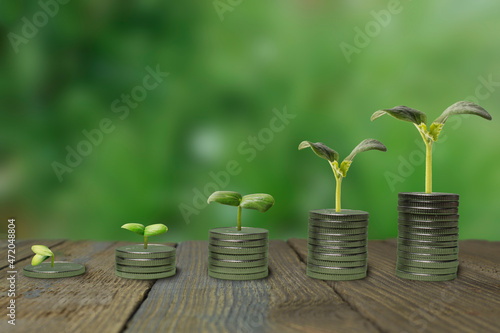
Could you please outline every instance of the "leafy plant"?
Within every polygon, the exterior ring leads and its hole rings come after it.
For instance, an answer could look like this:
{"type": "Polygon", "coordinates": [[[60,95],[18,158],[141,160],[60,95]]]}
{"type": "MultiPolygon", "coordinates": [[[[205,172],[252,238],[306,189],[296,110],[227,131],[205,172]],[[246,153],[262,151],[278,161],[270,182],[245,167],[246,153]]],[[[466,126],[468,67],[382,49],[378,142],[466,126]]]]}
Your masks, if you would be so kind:
{"type": "Polygon", "coordinates": [[[137,234],[144,236],[144,249],[147,249],[148,243],[148,237],[154,236],[155,235],[159,235],[167,232],[168,230],[167,226],[163,224],[156,224],[150,225],[145,227],[144,225],[137,223],[128,223],[123,225],[120,227],[129,230],[137,234]]]}
{"type": "Polygon", "coordinates": [[[54,267],[54,255],[52,251],[47,247],[43,245],[33,245],[31,248],[35,255],[32,259],[31,265],[33,266],[37,266],[50,257],[51,257],[51,267],[54,267]]]}
{"type": "Polygon", "coordinates": [[[366,139],[353,149],[349,156],[344,159],[339,166],[339,154],[334,150],[330,148],[321,142],[313,143],[309,141],[302,141],[297,149],[301,150],[307,148],[311,148],[318,156],[327,160],[332,168],[336,182],[336,211],[341,212],[341,184],[343,179],[346,175],[355,156],[362,152],[373,150],[387,151],[387,148],[380,141],[373,139],[366,139]]]}
{"type": "Polygon", "coordinates": [[[433,122],[428,129],[427,124],[427,118],[426,114],[418,110],[410,108],[406,106],[397,106],[391,109],[383,109],[375,112],[371,117],[372,121],[386,114],[387,114],[397,119],[413,123],[418,130],[426,146],[426,165],[425,188],[426,193],[432,193],[432,149],[433,143],[437,141],[445,123],[450,116],[460,114],[470,114],[479,116],[488,120],[492,119],[491,115],[484,109],[480,106],[471,102],[461,101],[450,106],[437,118],[433,122]]]}
{"type": "Polygon", "coordinates": [[[215,202],[226,205],[238,207],[237,220],[237,230],[240,231],[241,229],[241,216],[242,208],[249,209],[253,209],[263,213],[273,206],[275,202],[273,197],[270,195],[261,193],[242,196],[242,195],[236,192],[228,191],[216,191],[208,198],[207,203],[215,202]]]}

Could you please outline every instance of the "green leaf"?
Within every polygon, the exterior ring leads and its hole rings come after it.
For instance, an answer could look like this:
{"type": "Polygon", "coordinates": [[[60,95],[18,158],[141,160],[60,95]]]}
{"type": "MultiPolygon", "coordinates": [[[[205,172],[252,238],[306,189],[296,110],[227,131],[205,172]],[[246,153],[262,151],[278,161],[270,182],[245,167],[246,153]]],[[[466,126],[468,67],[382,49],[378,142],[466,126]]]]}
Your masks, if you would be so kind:
{"type": "Polygon", "coordinates": [[[348,161],[352,162],[355,156],[360,153],[363,152],[371,150],[377,150],[381,151],[386,152],[387,150],[386,146],[379,141],[374,139],[366,139],[356,146],[350,154],[350,155],[345,158],[344,161],[348,161]]]}
{"type": "Polygon", "coordinates": [[[31,265],[34,266],[41,264],[44,261],[51,256],[46,256],[38,254],[35,254],[35,255],[32,259],[31,265]]]}
{"type": "Polygon", "coordinates": [[[241,194],[231,191],[216,191],[208,198],[207,203],[210,204],[211,202],[215,202],[226,205],[235,206],[239,206],[242,198],[241,194]]]}
{"type": "Polygon", "coordinates": [[[321,142],[313,143],[309,141],[302,141],[297,149],[301,150],[310,147],[318,156],[327,160],[331,162],[338,161],[339,157],[339,154],[334,150],[330,148],[321,142]]]}
{"type": "Polygon", "coordinates": [[[129,223],[122,225],[122,227],[121,228],[129,230],[135,233],[140,235],[144,235],[144,231],[145,229],[144,225],[137,223],[129,223]]]}
{"type": "Polygon", "coordinates": [[[38,255],[43,256],[50,257],[54,255],[52,251],[47,247],[43,245],[33,245],[31,248],[34,253],[38,255]]]}
{"type": "Polygon", "coordinates": [[[167,232],[168,230],[167,226],[166,226],[163,224],[154,224],[146,227],[144,231],[144,236],[148,237],[156,235],[159,235],[167,232]]]}
{"type": "Polygon", "coordinates": [[[449,116],[459,114],[470,114],[479,116],[488,120],[492,120],[492,116],[483,108],[475,103],[464,101],[460,101],[448,107],[434,122],[438,124],[444,124],[449,116]]]}
{"type": "Polygon", "coordinates": [[[253,209],[263,213],[273,206],[275,202],[274,199],[271,195],[267,194],[257,193],[259,194],[252,194],[243,196],[240,206],[246,209],[253,209]]]}
{"type": "Polygon", "coordinates": [[[377,111],[370,117],[372,121],[386,114],[388,114],[393,117],[400,120],[411,122],[417,125],[427,122],[426,114],[418,110],[410,108],[406,106],[397,106],[391,109],[385,109],[377,111]]]}

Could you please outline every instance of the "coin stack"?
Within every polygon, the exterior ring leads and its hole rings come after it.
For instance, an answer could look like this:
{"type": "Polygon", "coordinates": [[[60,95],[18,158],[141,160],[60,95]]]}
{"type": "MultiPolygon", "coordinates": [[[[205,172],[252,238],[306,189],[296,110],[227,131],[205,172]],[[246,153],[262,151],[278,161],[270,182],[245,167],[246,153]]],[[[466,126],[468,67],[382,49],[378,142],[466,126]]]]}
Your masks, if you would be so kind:
{"type": "Polygon", "coordinates": [[[208,263],[208,275],[214,278],[230,280],[252,280],[264,278],[268,276],[268,230],[259,228],[242,227],[240,231],[235,227],[229,227],[227,228],[217,228],[209,230],[208,263]]]}
{"type": "Polygon", "coordinates": [[[77,276],[85,273],[85,266],[81,264],[76,263],[55,261],[53,268],[50,262],[46,262],[35,266],[29,265],[23,267],[23,275],[28,277],[37,278],[43,278],[47,279],[52,278],[63,278],[77,276]]]}
{"type": "Polygon", "coordinates": [[[309,219],[307,273],[308,277],[324,280],[330,280],[343,281],[361,279],[366,277],[367,267],[367,233],[369,214],[363,211],[344,209],[337,213],[334,209],[310,210],[309,219]]]}
{"type": "Polygon", "coordinates": [[[115,253],[116,264],[115,265],[115,271],[116,275],[123,278],[143,280],[150,279],[159,279],[169,277],[175,275],[176,271],[176,249],[169,246],[157,244],[149,244],[146,250],[143,244],[139,245],[129,245],[116,248],[115,253]]]}
{"type": "Polygon", "coordinates": [[[410,193],[399,193],[398,198],[398,245],[396,275],[401,278],[425,281],[444,281],[456,279],[459,264],[458,257],[458,244],[459,230],[458,225],[459,217],[458,213],[459,195],[446,193],[425,193],[414,192],[410,193]]]}

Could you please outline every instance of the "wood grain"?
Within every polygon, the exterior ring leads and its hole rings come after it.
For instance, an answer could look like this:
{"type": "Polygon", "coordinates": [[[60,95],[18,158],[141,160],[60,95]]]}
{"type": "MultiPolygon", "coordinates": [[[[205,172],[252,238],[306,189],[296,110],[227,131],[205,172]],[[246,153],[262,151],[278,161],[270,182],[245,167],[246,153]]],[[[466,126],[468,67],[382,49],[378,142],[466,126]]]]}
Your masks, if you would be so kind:
{"type": "Polygon", "coordinates": [[[305,267],[293,250],[283,241],[270,241],[269,260],[270,274],[268,278],[254,281],[227,281],[210,278],[207,273],[207,242],[199,241],[182,242],[178,248],[178,272],[176,276],[168,279],[158,280],[143,303],[129,323],[126,332],[314,332],[378,332],[372,324],[357,313],[323,282],[308,278],[304,273],[305,267]]]}
{"type": "MultiPolygon", "coordinates": [[[[384,331],[395,332],[499,332],[500,324],[500,292],[499,255],[500,243],[477,241],[460,241],[460,264],[457,280],[447,282],[423,282],[400,279],[394,275],[396,260],[396,240],[387,241],[369,241],[369,270],[367,278],[363,280],[344,282],[329,282],[327,283],[355,309],[384,331]]],[[[305,263],[307,257],[307,244],[305,239],[292,239],[288,241],[305,263]]]]}
{"type": "MultiPolygon", "coordinates": [[[[28,331],[39,332],[104,332],[109,333],[120,332],[128,319],[135,311],[155,281],[141,281],[124,279],[114,276],[114,248],[128,243],[79,241],[81,242],[66,242],[53,248],[57,260],[70,261],[85,264],[86,268],[86,274],[80,276],[62,279],[36,279],[24,277],[21,272],[23,266],[30,263],[30,258],[20,261],[16,265],[19,270],[17,277],[17,293],[16,297],[17,315],[17,322],[15,328],[8,324],[6,319],[0,321],[0,332],[24,332],[28,331]]],[[[9,300],[6,296],[0,300],[0,308],[5,309],[9,300]]],[[[0,271],[0,279],[5,282],[6,274],[6,268],[0,271]]],[[[0,290],[2,296],[6,294],[6,284],[2,284],[0,290]]],[[[42,244],[48,244],[45,240],[42,244]]]]}

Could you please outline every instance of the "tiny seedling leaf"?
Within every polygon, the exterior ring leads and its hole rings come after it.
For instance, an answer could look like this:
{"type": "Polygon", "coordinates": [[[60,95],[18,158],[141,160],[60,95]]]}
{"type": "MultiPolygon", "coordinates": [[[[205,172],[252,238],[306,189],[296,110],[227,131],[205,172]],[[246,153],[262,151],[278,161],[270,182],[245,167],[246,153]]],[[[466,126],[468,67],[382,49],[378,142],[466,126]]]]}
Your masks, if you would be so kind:
{"type": "Polygon", "coordinates": [[[379,141],[374,139],[366,139],[356,146],[350,154],[350,155],[345,158],[344,161],[352,162],[355,156],[360,153],[363,152],[371,150],[377,150],[385,152],[387,150],[386,146],[379,141]]]}
{"type": "Polygon", "coordinates": [[[144,230],[144,236],[148,237],[162,234],[168,231],[168,227],[163,224],[155,224],[147,226],[144,230]]]}
{"type": "Polygon", "coordinates": [[[242,199],[242,197],[239,193],[231,191],[216,191],[208,198],[207,203],[210,204],[211,202],[215,202],[226,205],[235,206],[239,206],[242,199]]]}
{"type": "Polygon", "coordinates": [[[129,223],[122,225],[122,227],[121,228],[129,230],[135,233],[140,235],[144,235],[144,231],[145,229],[144,225],[137,223],[129,223]]]}
{"type": "Polygon", "coordinates": [[[315,143],[308,141],[302,141],[297,149],[301,150],[310,147],[318,156],[327,160],[331,162],[338,161],[339,158],[339,154],[334,150],[330,148],[324,144],[320,142],[315,143]]]}
{"type": "Polygon", "coordinates": [[[386,114],[388,114],[393,117],[400,120],[411,122],[419,126],[422,123],[426,123],[427,119],[426,114],[418,110],[404,106],[397,106],[391,109],[385,109],[377,111],[370,117],[372,121],[386,114]]]}
{"type": "Polygon", "coordinates": [[[41,264],[44,261],[51,256],[46,256],[38,254],[35,254],[35,255],[32,259],[31,265],[34,266],[41,264]]]}
{"type": "Polygon", "coordinates": [[[52,251],[47,247],[43,245],[33,245],[31,248],[34,253],[38,255],[43,256],[50,257],[54,255],[52,251]]]}
{"type": "Polygon", "coordinates": [[[243,196],[240,206],[246,209],[253,209],[263,213],[273,206],[275,202],[273,197],[268,194],[259,193],[257,194],[252,194],[243,196]]]}
{"type": "Polygon", "coordinates": [[[483,108],[475,103],[464,101],[460,101],[448,107],[434,122],[438,124],[444,124],[449,116],[459,114],[470,114],[479,116],[488,120],[492,120],[492,116],[483,108]]]}

